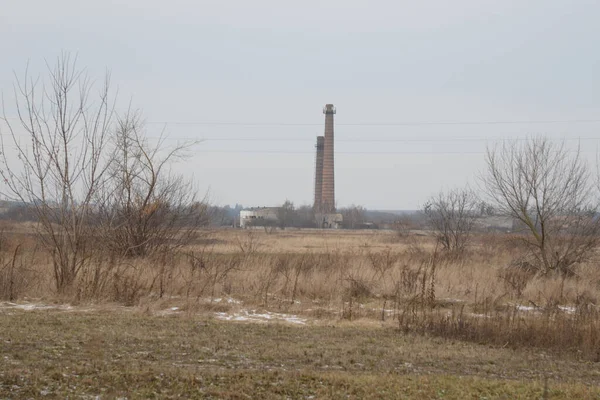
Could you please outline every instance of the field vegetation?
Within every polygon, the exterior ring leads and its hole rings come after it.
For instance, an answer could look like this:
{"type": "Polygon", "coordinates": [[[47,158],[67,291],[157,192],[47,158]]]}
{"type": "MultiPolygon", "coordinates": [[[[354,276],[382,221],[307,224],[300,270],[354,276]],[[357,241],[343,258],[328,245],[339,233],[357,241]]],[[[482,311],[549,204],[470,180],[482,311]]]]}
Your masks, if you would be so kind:
{"type": "MultiPolygon", "coordinates": [[[[423,208],[427,229],[413,230],[400,220],[396,230],[297,230],[289,227],[298,213],[289,201],[282,209],[280,226],[245,229],[208,229],[211,208],[190,182],[170,170],[172,163],[185,157],[193,142],[167,148],[161,138],[153,143],[146,137],[141,117],[132,109],[120,114],[113,105],[108,77],[98,91],[67,54],[49,69],[50,85],[41,87],[27,75],[17,86],[19,118],[16,123],[6,121],[13,148],[3,141],[0,171],[5,191],[27,212],[27,221],[2,220],[0,228],[0,395],[11,398],[91,396],[109,397],[304,398],[342,397],[501,398],[598,398],[600,375],[600,274],[598,254],[600,220],[594,176],[579,154],[540,137],[487,150],[487,170],[480,182],[486,197],[480,199],[473,189],[456,189],[433,196],[423,208]],[[514,220],[510,232],[485,232],[476,223],[488,214],[514,220]]],[[[355,227],[365,227],[363,208],[345,211],[355,227]]]]}
{"type": "Polygon", "coordinates": [[[599,274],[593,264],[577,266],[574,276],[545,277],[524,273],[510,265],[515,249],[499,235],[476,235],[469,250],[458,257],[438,251],[435,237],[376,231],[301,231],[227,230],[205,231],[181,253],[168,258],[98,259],[97,269],[80,274],[71,292],[57,293],[53,281],[52,258],[37,248],[35,237],[28,233],[27,225],[5,225],[2,246],[1,304],[2,373],[0,391],[8,397],[25,398],[47,393],[58,398],[80,394],[133,398],[191,396],[211,398],[236,398],[261,396],[275,398],[341,397],[366,398],[406,397],[419,398],[597,398],[594,387],[600,383],[597,303],[599,274]]]}

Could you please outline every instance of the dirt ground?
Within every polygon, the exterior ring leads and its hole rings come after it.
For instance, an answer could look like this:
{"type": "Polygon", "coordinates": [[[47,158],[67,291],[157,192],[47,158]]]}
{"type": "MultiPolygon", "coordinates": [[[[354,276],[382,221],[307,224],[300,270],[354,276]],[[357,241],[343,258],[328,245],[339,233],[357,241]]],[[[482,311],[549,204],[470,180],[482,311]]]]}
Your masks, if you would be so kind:
{"type": "Polygon", "coordinates": [[[600,398],[600,369],[597,363],[580,361],[575,357],[550,353],[540,350],[493,347],[399,332],[393,325],[369,320],[337,321],[284,318],[221,320],[219,312],[206,311],[199,313],[184,312],[168,309],[162,312],[116,306],[80,307],[54,307],[4,303],[0,310],[0,398],[82,398],[86,399],[139,398],[210,398],[241,399],[253,398],[302,399],[347,398],[485,399],[546,398],[551,399],[600,398]]]}

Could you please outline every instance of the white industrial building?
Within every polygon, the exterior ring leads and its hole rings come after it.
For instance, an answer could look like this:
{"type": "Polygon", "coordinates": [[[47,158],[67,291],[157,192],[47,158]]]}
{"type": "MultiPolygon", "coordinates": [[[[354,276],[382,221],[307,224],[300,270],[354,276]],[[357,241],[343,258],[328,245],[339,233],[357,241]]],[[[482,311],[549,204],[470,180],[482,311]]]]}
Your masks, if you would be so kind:
{"type": "Polygon", "coordinates": [[[278,218],[279,211],[279,207],[262,207],[260,208],[253,208],[246,210],[240,211],[240,227],[243,228],[254,226],[276,225],[279,221],[279,216],[278,218]]]}

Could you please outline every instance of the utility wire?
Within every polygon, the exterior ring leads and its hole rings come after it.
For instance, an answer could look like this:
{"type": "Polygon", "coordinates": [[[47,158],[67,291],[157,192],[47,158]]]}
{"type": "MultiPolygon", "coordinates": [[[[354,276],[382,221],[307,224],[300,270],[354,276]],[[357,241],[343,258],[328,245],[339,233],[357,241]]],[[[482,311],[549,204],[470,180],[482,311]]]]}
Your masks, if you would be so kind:
{"type": "MultiPolygon", "coordinates": [[[[530,137],[501,136],[476,138],[474,137],[452,137],[445,136],[437,138],[432,137],[378,138],[336,138],[335,143],[387,143],[391,142],[402,143],[437,143],[460,142],[482,142],[525,141],[530,139],[530,137]]],[[[177,140],[203,143],[206,142],[314,142],[316,137],[292,137],[288,138],[280,137],[205,137],[200,135],[196,137],[158,136],[144,136],[148,139],[177,140]]],[[[600,140],[600,136],[590,136],[586,137],[567,137],[563,138],[559,137],[553,138],[549,138],[560,141],[587,141],[600,140]]],[[[15,133],[15,137],[21,137],[26,138],[31,136],[27,133],[15,133]]],[[[13,136],[9,133],[1,133],[0,136],[13,136]]]]}
{"type": "MultiPolygon", "coordinates": [[[[334,142],[378,143],[376,142],[398,142],[405,143],[412,142],[416,143],[455,142],[478,142],[511,141],[525,141],[530,139],[526,137],[500,137],[486,138],[443,137],[439,138],[371,138],[367,139],[345,138],[336,138],[334,142]]],[[[187,140],[214,141],[236,141],[245,142],[249,141],[282,142],[313,142],[314,138],[250,138],[239,137],[235,138],[224,138],[208,137],[193,138],[189,137],[177,138],[173,137],[166,139],[187,140]]],[[[555,140],[566,141],[577,141],[600,140],[600,136],[596,137],[557,138],[555,140]]]]}
{"type": "MultiPolygon", "coordinates": [[[[487,153],[484,151],[335,151],[335,155],[416,155],[482,155],[487,153]]],[[[199,150],[194,152],[194,154],[199,153],[219,153],[242,154],[281,154],[290,155],[294,154],[301,155],[315,155],[314,151],[263,150],[223,150],[217,149],[215,150],[199,150]]],[[[596,149],[589,149],[587,150],[580,150],[579,153],[596,153],[596,149]]],[[[577,153],[577,150],[568,150],[568,152],[577,153]]]]}
{"type": "MultiPolygon", "coordinates": [[[[513,124],[517,125],[542,124],[594,123],[600,123],[600,119],[576,119],[572,120],[534,120],[480,121],[425,121],[403,122],[377,123],[336,123],[335,126],[365,126],[372,127],[379,126],[383,127],[390,126],[425,126],[448,125],[508,125],[513,124]]],[[[248,127],[258,126],[262,127],[267,126],[281,127],[290,126],[323,126],[323,123],[272,123],[268,122],[264,123],[244,122],[214,122],[192,121],[187,122],[181,121],[150,121],[145,124],[176,125],[193,125],[216,126],[250,126],[248,127]]]]}
{"type": "MultiPolygon", "coordinates": [[[[383,127],[390,126],[425,126],[448,125],[519,125],[542,124],[563,124],[600,123],[600,119],[573,119],[569,120],[500,120],[478,121],[418,121],[375,123],[366,123],[362,122],[354,123],[336,123],[335,126],[357,126],[374,127],[379,126],[383,127]]],[[[323,123],[288,123],[266,122],[258,122],[218,121],[214,122],[204,121],[149,121],[145,124],[158,125],[179,125],[183,126],[187,125],[218,126],[231,126],[266,127],[271,126],[275,127],[298,126],[323,126],[323,123]]],[[[14,117],[0,117],[0,119],[6,119],[17,120],[20,118],[14,117]]]]}

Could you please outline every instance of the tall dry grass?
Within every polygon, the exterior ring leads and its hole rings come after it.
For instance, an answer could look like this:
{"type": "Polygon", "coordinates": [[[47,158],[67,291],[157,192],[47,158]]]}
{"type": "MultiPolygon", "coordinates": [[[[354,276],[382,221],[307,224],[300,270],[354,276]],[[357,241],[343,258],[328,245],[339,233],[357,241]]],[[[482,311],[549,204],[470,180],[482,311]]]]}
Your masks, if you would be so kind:
{"type": "Polygon", "coordinates": [[[94,252],[93,259],[80,275],[69,293],[58,299],[53,289],[51,256],[40,251],[33,236],[18,231],[18,227],[13,227],[0,236],[0,298],[8,300],[35,298],[75,302],[115,302],[126,305],[147,304],[161,299],[180,302],[190,308],[226,297],[243,302],[244,307],[260,307],[322,318],[354,319],[369,318],[397,322],[399,329],[507,346],[538,346],[548,348],[573,349],[594,358],[599,349],[597,334],[600,322],[597,306],[600,296],[600,269],[592,263],[577,266],[574,276],[539,276],[516,263],[520,250],[501,236],[480,234],[471,248],[458,256],[439,251],[430,236],[399,236],[392,232],[364,231],[292,231],[278,232],[221,230],[203,234],[197,242],[176,253],[160,253],[144,258],[123,258],[101,251],[94,252]]]}

